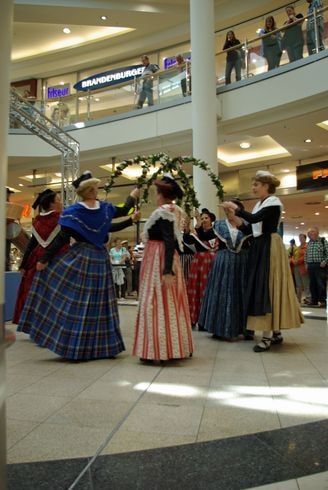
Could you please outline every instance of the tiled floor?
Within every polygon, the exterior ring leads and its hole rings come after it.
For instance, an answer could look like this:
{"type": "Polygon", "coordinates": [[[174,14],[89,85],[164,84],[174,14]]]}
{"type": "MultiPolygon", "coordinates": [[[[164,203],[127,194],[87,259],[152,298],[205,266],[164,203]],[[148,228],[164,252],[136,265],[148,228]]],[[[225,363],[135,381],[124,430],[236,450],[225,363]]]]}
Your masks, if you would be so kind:
{"type": "MultiPolygon", "coordinates": [[[[23,334],[18,334],[16,343],[7,349],[7,368],[8,390],[7,407],[8,425],[8,463],[12,464],[87,457],[179,445],[227,438],[288,427],[304,423],[328,419],[328,333],[324,310],[306,310],[306,316],[322,317],[308,320],[302,328],[284,333],[284,343],[263,354],[252,353],[252,342],[225,343],[213,339],[205,332],[194,332],[196,350],[193,358],[159,365],[144,365],[130,355],[133,335],[136,306],[120,305],[121,324],[127,350],[115,360],[101,360],[87,363],[73,364],[61,360],[49,351],[36,346],[23,334]]],[[[324,473],[267,487],[273,489],[288,488],[313,489],[328,489],[328,476],[324,473]],[[315,478],[317,483],[310,484],[308,479],[315,478]]]]}

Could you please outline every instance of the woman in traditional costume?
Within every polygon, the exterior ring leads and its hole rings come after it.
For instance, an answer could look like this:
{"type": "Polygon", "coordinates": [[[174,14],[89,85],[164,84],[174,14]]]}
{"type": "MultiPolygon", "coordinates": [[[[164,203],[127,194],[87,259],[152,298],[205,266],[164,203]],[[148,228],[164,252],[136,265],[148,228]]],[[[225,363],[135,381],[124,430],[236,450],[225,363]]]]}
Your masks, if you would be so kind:
{"type": "MultiPolygon", "coordinates": [[[[248,251],[252,237],[243,234],[237,227],[239,220],[230,209],[226,209],[227,219],[215,221],[213,228],[219,240],[219,248],[215,256],[208,278],[199,318],[199,323],[217,339],[222,340],[232,341],[245,332],[247,316],[246,294],[247,280],[247,267],[248,251]]],[[[243,204],[236,198],[233,202],[243,209],[243,204]]]]}
{"type": "Polygon", "coordinates": [[[190,233],[184,233],[183,240],[186,246],[194,250],[195,254],[191,262],[189,270],[189,276],[187,286],[189,304],[191,321],[194,328],[198,322],[198,330],[204,330],[204,328],[198,320],[209,272],[212,265],[213,260],[218,249],[218,239],[213,229],[213,223],[216,219],[215,215],[205,208],[196,216],[197,222],[194,232],[190,233]]]}
{"type": "Polygon", "coordinates": [[[254,240],[249,252],[249,265],[247,289],[247,311],[248,315],[247,326],[250,335],[256,330],[262,331],[262,339],[254,348],[254,352],[263,352],[269,350],[272,344],[282,344],[281,330],[299,327],[303,321],[295,290],[288,260],[288,256],[281,237],[278,233],[278,227],[280,222],[283,206],[279,198],[273,195],[280,182],[274,175],[267,171],[258,171],[253,179],[252,188],[254,194],[259,200],[250,214],[233,202],[226,202],[221,205],[225,208],[232,209],[237,217],[243,218],[247,223],[240,222],[239,229],[246,234],[252,232],[254,240]]]}
{"type": "Polygon", "coordinates": [[[193,344],[187,294],[180,259],[176,249],[177,243],[182,249],[181,234],[181,220],[184,212],[172,201],[177,198],[181,199],[184,194],[172,176],[167,175],[161,180],[155,182],[157,190],[157,202],[158,206],[145,224],[142,240],[146,243],[140,272],[139,302],[133,350],[133,354],[144,360],[160,361],[190,357],[193,351],[193,344]]]}
{"type": "MultiPolygon", "coordinates": [[[[46,189],[40,193],[35,201],[32,205],[33,210],[39,208],[39,213],[34,219],[32,225],[32,235],[25,252],[20,266],[20,270],[22,274],[21,282],[18,291],[12,323],[18,323],[23,308],[36,270],[36,265],[41,256],[43,255],[46,248],[53,242],[60,230],[60,226],[58,223],[62,206],[59,194],[51,189],[46,189]]],[[[68,246],[66,243],[58,252],[64,251],[68,246]]]]}
{"type": "Polygon", "coordinates": [[[72,183],[82,201],[65,208],[59,220],[61,230],[54,241],[40,258],[37,264],[37,270],[24,308],[18,326],[18,330],[29,333],[31,339],[39,345],[48,348],[63,358],[74,361],[82,361],[103,358],[112,358],[125,349],[119,326],[118,312],[110,261],[105,245],[108,239],[112,219],[126,215],[134,205],[139,193],[138,189],[133,190],[122,208],[111,203],[97,200],[99,179],[93,178],[89,171],[72,183]],[[74,237],[75,242],[67,251],[55,258],[55,254],[74,237]]]}

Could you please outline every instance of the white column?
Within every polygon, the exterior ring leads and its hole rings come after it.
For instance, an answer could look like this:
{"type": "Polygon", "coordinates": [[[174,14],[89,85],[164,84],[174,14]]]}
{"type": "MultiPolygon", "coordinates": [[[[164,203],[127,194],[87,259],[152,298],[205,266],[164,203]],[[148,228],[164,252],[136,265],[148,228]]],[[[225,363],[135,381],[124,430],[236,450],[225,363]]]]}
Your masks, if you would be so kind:
{"type": "MultiPolygon", "coordinates": [[[[217,175],[218,171],[217,152],[216,77],[215,68],[214,0],[190,0],[191,52],[192,110],[193,145],[193,157],[206,161],[217,175]]],[[[215,188],[203,170],[194,167],[193,171],[194,181],[194,187],[202,207],[206,207],[216,213],[218,202],[215,188]]]]}
{"type": "Polygon", "coordinates": [[[5,205],[6,197],[5,187],[7,182],[7,142],[8,136],[9,102],[10,70],[11,37],[12,33],[13,13],[13,0],[2,0],[1,5],[0,28],[0,45],[1,49],[0,68],[0,175],[0,237],[1,242],[0,251],[0,490],[5,490],[6,486],[5,470],[6,456],[5,406],[5,366],[3,336],[4,330],[4,280],[5,258],[5,227],[6,209],[5,205]]]}

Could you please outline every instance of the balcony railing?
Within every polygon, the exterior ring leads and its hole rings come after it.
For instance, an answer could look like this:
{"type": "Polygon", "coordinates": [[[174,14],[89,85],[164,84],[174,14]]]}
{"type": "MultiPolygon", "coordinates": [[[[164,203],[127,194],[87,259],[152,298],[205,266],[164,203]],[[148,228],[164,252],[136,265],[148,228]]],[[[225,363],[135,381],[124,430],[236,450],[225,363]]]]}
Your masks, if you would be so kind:
{"type": "MultiPolygon", "coordinates": [[[[260,32],[255,38],[245,36],[242,42],[230,49],[218,51],[216,57],[217,86],[220,87],[226,84],[226,58],[228,53],[237,50],[241,66],[240,79],[256,80],[256,76],[268,71],[268,51],[277,39],[282,53],[279,57],[279,67],[288,63],[293,63],[289,49],[288,40],[293,37],[295,29],[301,29],[303,44],[299,58],[311,56],[326,48],[328,34],[327,7],[325,7],[301,18],[292,23],[265,34],[261,34],[259,27],[259,19],[254,19],[236,27],[234,31],[242,33],[260,32]],[[311,48],[309,42],[309,35],[312,41],[311,48]]],[[[139,97],[143,79],[139,77],[132,80],[101,89],[85,91],[51,100],[26,99],[26,104],[33,103],[46,116],[60,127],[82,127],[90,121],[97,121],[110,116],[120,115],[137,109],[139,97]]],[[[151,76],[151,89],[155,106],[188,102],[192,96],[191,69],[191,61],[187,59],[183,72],[176,64],[165,70],[159,70],[151,76]]],[[[220,31],[217,35],[217,45],[224,44],[226,32],[220,31]]],[[[235,80],[234,69],[231,81],[235,88],[239,82],[235,80]]],[[[308,4],[303,4],[302,9],[306,9],[308,4]]],[[[282,22],[282,8],[279,13],[282,22]]],[[[147,102],[141,111],[147,108],[147,102]]]]}

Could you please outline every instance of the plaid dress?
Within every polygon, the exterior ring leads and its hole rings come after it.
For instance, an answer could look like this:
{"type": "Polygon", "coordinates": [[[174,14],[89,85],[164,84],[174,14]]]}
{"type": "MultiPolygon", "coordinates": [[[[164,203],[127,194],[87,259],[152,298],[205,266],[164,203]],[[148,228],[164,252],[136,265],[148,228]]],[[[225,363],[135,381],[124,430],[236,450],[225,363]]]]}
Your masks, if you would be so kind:
{"type": "MultiPolygon", "coordinates": [[[[30,338],[39,345],[47,348],[64,358],[71,360],[88,360],[113,357],[125,349],[119,326],[119,320],[109,255],[104,245],[100,246],[84,242],[77,242],[62,254],[53,258],[46,269],[35,273],[33,282],[18,325],[18,330],[30,334],[30,338]]],[[[108,228],[111,221],[111,213],[108,213],[108,228]]]]}

